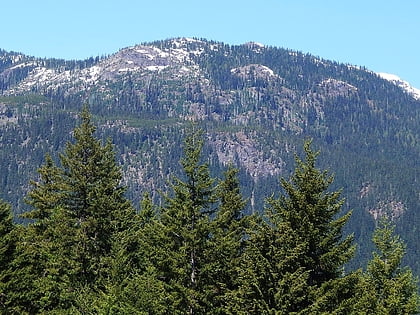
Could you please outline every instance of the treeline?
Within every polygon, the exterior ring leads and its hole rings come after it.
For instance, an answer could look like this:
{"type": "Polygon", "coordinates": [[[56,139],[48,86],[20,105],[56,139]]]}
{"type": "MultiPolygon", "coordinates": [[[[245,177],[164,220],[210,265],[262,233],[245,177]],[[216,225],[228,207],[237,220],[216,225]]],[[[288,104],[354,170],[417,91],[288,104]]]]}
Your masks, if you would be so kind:
{"type": "Polygon", "coordinates": [[[344,267],[354,255],[355,247],[352,235],[343,235],[343,229],[352,212],[343,214],[340,191],[331,191],[332,176],[316,167],[318,153],[313,151],[310,142],[304,144],[305,159],[296,158],[296,169],[289,179],[282,179],[278,195],[268,197],[264,214],[243,215],[247,201],[241,191],[236,169],[229,166],[222,179],[213,178],[202,157],[203,139],[201,132],[193,127],[184,141],[184,154],[180,162],[184,175],[173,178],[166,193],[162,193],[162,204],[156,205],[148,193],[144,195],[138,211],[125,196],[125,187],[121,186],[122,174],[116,160],[111,141],[104,144],[95,137],[95,128],[86,107],[81,114],[81,123],[74,131],[74,141],[68,142],[57,164],[48,154],[39,170],[39,180],[32,182],[26,201],[32,209],[23,215],[28,224],[22,225],[13,222],[10,206],[2,202],[0,206],[0,307],[2,314],[415,314],[420,310],[417,284],[410,270],[400,267],[405,245],[393,232],[393,225],[385,220],[380,222],[373,237],[377,250],[364,270],[347,271],[344,267]]]}

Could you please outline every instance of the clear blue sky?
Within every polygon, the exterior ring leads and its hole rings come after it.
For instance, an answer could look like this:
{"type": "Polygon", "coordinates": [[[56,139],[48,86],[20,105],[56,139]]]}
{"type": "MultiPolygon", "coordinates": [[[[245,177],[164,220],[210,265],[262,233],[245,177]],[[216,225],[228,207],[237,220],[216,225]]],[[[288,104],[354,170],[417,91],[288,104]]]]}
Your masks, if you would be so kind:
{"type": "Polygon", "coordinates": [[[2,1],[0,8],[0,48],[40,57],[51,57],[71,59],[82,59],[93,56],[113,53],[122,48],[139,43],[182,36],[204,38],[234,44],[255,41],[268,45],[293,49],[336,61],[364,66],[373,71],[393,73],[410,82],[414,86],[420,89],[420,0],[317,0],[241,0],[146,0],[22,0],[18,1],[2,1]]]}

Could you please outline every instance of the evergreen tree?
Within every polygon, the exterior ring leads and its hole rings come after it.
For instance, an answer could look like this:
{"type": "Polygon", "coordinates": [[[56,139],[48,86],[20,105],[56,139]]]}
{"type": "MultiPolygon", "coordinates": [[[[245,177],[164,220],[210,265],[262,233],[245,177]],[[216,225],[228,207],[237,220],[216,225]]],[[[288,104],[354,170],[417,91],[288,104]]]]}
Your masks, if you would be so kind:
{"type": "Polygon", "coordinates": [[[238,170],[230,166],[224,175],[224,179],[217,185],[216,194],[219,202],[215,216],[211,223],[212,225],[212,235],[206,255],[209,261],[207,265],[203,268],[206,275],[208,284],[206,288],[206,301],[211,307],[213,314],[224,314],[229,298],[229,293],[236,288],[238,274],[239,262],[243,251],[247,217],[242,216],[246,203],[240,191],[239,181],[237,177],[238,170]]]}
{"type": "Polygon", "coordinates": [[[408,314],[418,314],[420,311],[420,298],[416,281],[410,269],[401,267],[401,262],[405,252],[405,246],[403,242],[394,232],[395,227],[388,219],[383,218],[374,232],[373,241],[377,249],[367,267],[367,271],[364,275],[359,287],[359,293],[356,299],[356,314],[387,314],[391,315],[408,314]]]}
{"type": "Polygon", "coordinates": [[[114,150],[109,140],[104,146],[94,135],[95,128],[91,121],[91,116],[86,106],[81,113],[81,124],[74,131],[75,143],[67,143],[64,153],[59,156],[63,169],[63,206],[69,213],[70,217],[74,219],[80,231],[77,247],[80,270],[79,280],[87,284],[92,284],[101,277],[106,269],[106,258],[110,253],[113,241],[118,232],[128,228],[134,212],[129,202],[124,196],[125,188],[120,185],[122,178],[120,167],[116,164],[114,150]]]}
{"type": "Polygon", "coordinates": [[[329,192],[328,188],[334,179],[327,172],[318,170],[315,165],[318,153],[311,150],[309,140],[304,146],[306,157],[305,162],[296,157],[296,169],[290,180],[280,179],[285,193],[278,198],[269,198],[264,218],[250,233],[247,250],[244,256],[244,265],[241,277],[242,282],[241,286],[232,299],[233,303],[231,307],[235,312],[288,314],[293,313],[312,313],[308,311],[313,307],[313,313],[334,311],[328,308],[341,301],[336,296],[343,290],[343,299],[351,297],[351,292],[347,292],[354,277],[342,277],[344,264],[352,257],[354,250],[352,243],[352,235],[342,239],[342,228],[349,218],[350,213],[338,217],[343,202],[340,198],[340,191],[329,192]],[[332,297],[323,295],[325,285],[335,283],[337,294],[332,297]],[[334,298],[334,303],[329,302],[334,298]]]}
{"type": "Polygon", "coordinates": [[[35,305],[39,309],[39,313],[58,312],[63,312],[68,309],[74,304],[75,292],[78,288],[77,281],[77,277],[80,272],[80,267],[77,261],[76,243],[79,231],[75,228],[76,222],[68,213],[64,208],[55,208],[51,214],[50,221],[43,234],[39,234],[39,227],[36,223],[31,225],[26,228],[26,237],[27,239],[23,254],[26,255],[34,250],[38,251],[39,256],[30,262],[38,268],[34,274],[33,288],[40,293],[35,305]]]}
{"type": "Polygon", "coordinates": [[[16,242],[16,253],[11,264],[10,276],[7,285],[10,291],[9,302],[11,308],[16,312],[36,313],[48,310],[61,304],[66,303],[67,295],[63,294],[66,283],[64,274],[72,271],[68,265],[69,259],[63,259],[59,248],[63,248],[67,251],[73,247],[62,246],[58,239],[64,239],[65,233],[60,230],[61,224],[56,211],[60,201],[60,169],[55,166],[50,156],[46,154],[46,162],[38,171],[40,175],[40,180],[31,182],[32,188],[27,197],[27,202],[34,208],[21,216],[31,220],[26,227],[19,227],[19,236],[16,242]]]}
{"type": "Polygon", "coordinates": [[[41,235],[48,227],[51,223],[51,217],[53,213],[53,210],[57,208],[63,200],[62,189],[63,191],[62,178],[63,173],[61,168],[56,166],[50,154],[46,154],[45,159],[45,163],[38,169],[39,177],[39,181],[31,181],[32,188],[29,192],[25,202],[33,208],[29,211],[22,214],[23,218],[31,219],[31,221],[41,235]]]}
{"type": "Polygon", "coordinates": [[[2,286],[4,287],[6,302],[6,308],[9,312],[19,314],[37,314],[40,310],[40,306],[38,302],[44,294],[37,287],[36,282],[42,275],[47,257],[45,257],[45,251],[41,250],[37,234],[25,227],[18,226],[15,240],[16,244],[15,254],[9,264],[5,279],[3,279],[2,286]]]}
{"type": "Polygon", "coordinates": [[[8,308],[7,304],[9,299],[8,294],[9,296],[10,291],[8,291],[7,284],[10,280],[10,266],[15,254],[16,248],[15,230],[16,230],[15,226],[13,222],[13,218],[10,205],[1,200],[0,201],[0,309],[6,309],[8,308]]]}
{"type": "Polygon", "coordinates": [[[160,268],[162,275],[169,287],[170,294],[174,302],[174,307],[177,313],[184,314],[205,313],[205,305],[203,305],[204,276],[202,275],[203,267],[207,264],[205,254],[211,234],[210,217],[213,213],[214,195],[214,180],[210,177],[208,165],[200,162],[203,143],[201,131],[193,130],[190,135],[186,137],[184,148],[184,156],[181,161],[185,177],[185,181],[175,177],[172,187],[174,196],[166,196],[166,204],[162,211],[162,221],[165,239],[159,243],[164,244],[166,253],[161,257],[160,268]]]}
{"type": "Polygon", "coordinates": [[[160,242],[162,239],[162,226],[159,220],[155,206],[154,206],[149,194],[145,193],[141,203],[140,212],[133,219],[132,228],[119,232],[118,242],[114,242],[112,247],[109,277],[105,287],[100,293],[93,296],[91,305],[88,305],[87,309],[96,309],[100,314],[105,313],[132,314],[163,314],[169,312],[167,303],[168,297],[165,287],[165,283],[159,277],[158,271],[154,264],[156,257],[160,257],[162,249],[166,248],[160,242]]]}
{"type": "Polygon", "coordinates": [[[12,237],[12,232],[14,231],[15,227],[13,222],[13,218],[10,205],[1,200],[0,201],[0,267],[1,275],[5,271],[13,256],[15,246],[14,241],[12,237]]]}
{"type": "Polygon", "coordinates": [[[33,209],[23,216],[32,220],[27,227],[23,227],[17,248],[17,254],[12,263],[13,271],[9,285],[14,294],[11,304],[15,311],[33,313],[64,312],[70,309],[77,310],[76,299],[78,292],[85,290],[99,290],[105,287],[111,272],[113,244],[118,243],[122,231],[130,229],[135,212],[124,195],[125,189],[120,184],[122,177],[120,169],[116,164],[114,151],[109,140],[104,146],[94,136],[95,128],[92,123],[89,111],[85,107],[81,114],[81,123],[74,131],[75,143],[67,143],[65,153],[60,155],[61,166],[57,167],[53,162],[51,157],[47,154],[45,164],[39,169],[40,177],[39,182],[32,182],[32,190],[28,193],[27,202],[33,209]]]}

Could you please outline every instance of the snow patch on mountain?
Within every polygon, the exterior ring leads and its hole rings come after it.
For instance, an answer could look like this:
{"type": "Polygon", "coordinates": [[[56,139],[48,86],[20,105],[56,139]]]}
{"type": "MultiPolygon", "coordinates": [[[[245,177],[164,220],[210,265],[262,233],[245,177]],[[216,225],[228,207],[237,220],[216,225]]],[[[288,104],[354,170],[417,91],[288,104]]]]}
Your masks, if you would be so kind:
{"type": "Polygon", "coordinates": [[[394,74],[392,74],[380,72],[381,73],[377,73],[377,75],[384,79],[389,81],[400,87],[415,98],[415,99],[420,100],[420,89],[415,88],[411,86],[408,82],[402,79],[398,76],[394,74]]]}
{"type": "Polygon", "coordinates": [[[146,69],[150,71],[160,71],[168,67],[169,66],[147,66],[146,69]]]}

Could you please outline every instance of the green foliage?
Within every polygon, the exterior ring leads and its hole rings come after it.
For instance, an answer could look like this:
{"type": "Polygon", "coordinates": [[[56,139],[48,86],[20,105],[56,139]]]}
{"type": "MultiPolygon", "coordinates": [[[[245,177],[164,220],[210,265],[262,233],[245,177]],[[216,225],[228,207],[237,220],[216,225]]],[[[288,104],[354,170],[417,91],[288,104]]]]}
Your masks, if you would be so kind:
{"type": "Polygon", "coordinates": [[[418,292],[417,282],[410,269],[401,267],[401,263],[405,250],[405,246],[401,239],[394,232],[395,227],[388,219],[384,218],[380,222],[374,233],[373,238],[377,251],[373,253],[373,257],[369,263],[360,285],[360,290],[356,306],[357,311],[361,314],[417,314],[420,310],[420,296],[418,292]]]}
{"type": "Polygon", "coordinates": [[[12,96],[0,96],[0,103],[6,103],[15,106],[22,106],[26,104],[44,104],[48,102],[48,98],[42,95],[38,94],[26,94],[28,95],[12,96]]]}
{"type": "Polygon", "coordinates": [[[211,233],[210,216],[214,211],[214,180],[210,177],[208,165],[200,161],[203,144],[201,132],[193,128],[191,132],[185,139],[184,148],[185,156],[180,160],[186,180],[175,178],[172,186],[173,196],[166,196],[166,204],[162,210],[162,223],[165,235],[165,248],[169,251],[161,260],[163,276],[170,285],[171,295],[175,297],[175,307],[180,313],[193,312],[202,312],[206,309],[202,298],[204,286],[202,273],[208,260],[205,253],[211,233]]]}
{"type": "MultiPolygon", "coordinates": [[[[342,239],[342,230],[351,213],[338,217],[343,201],[339,200],[340,191],[331,192],[327,190],[332,181],[332,177],[316,168],[315,164],[318,153],[314,152],[310,149],[310,142],[306,142],[304,147],[306,155],[306,161],[296,158],[296,169],[289,182],[282,178],[281,183],[285,193],[277,199],[272,197],[268,199],[268,207],[264,218],[249,234],[249,243],[244,261],[241,286],[235,297],[240,301],[241,308],[250,312],[273,312],[277,310],[285,314],[296,312],[303,312],[322,296],[322,286],[334,282],[338,285],[343,272],[343,267],[353,255],[354,248],[352,235],[342,239]]],[[[341,281],[347,281],[344,277],[341,281]]]]}
{"type": "Polygon", "coordinates": [[[64,195],[60,192],[63,190],[63,185],[60,181],[63,172],[60,168],[56,166],[52,158],[49,154],[46,154],[45,159],[45,163],[38,170],[39,175],[40,177],[39,182],[31,181],[32,188],[29,192],[26,202],[32,207],[32,210],[23,214],[22,217],[34,220],[33,223],[39,231],[40,234],[46,230],[51,222],[51,217],[55,208],[59,207],[64,195]]]}
{"type": "Polygon", "coordinates": [[[27,196],[28,204],[33,208],[23,216],[33,221],[23,231],[18,246],[17,255],[12,263],[13,269],[10,283],[11,291],[20,292],[15,299],[11,297],[10,305],[17,305],[29,313],[46,312],[56,309],[68,310],[74,303],[76,289],[82,285],[93,289],[100,288],[102,280],[107,278],[110,271],[110,259],[113,243],[118,241],[117,234],[129,228],[134,215],[130,202],[124,196],[125,189],[121,186],[121,172],[115,161],[115,155],[110,142],[103,146],[93,135],[95,129],[90,120],[90,114],[86,107],[81,113],[82,123],[74,130],[75,142],[67,144],[66,150],[60,157],[62,167],[56,167],[51,157],[47,155],[45,164],[39,169],[40,182],[32,182],[32,189],[27,196]]]}
{"type": "Polygon", "coordinates": [[[63,206],[75,221],[79,230],[79,239],[76,245],[81,266],[79,280],[87,284],[92,283],[104,275],[98,273],[104,266],[103,258],[110,254],[114,234],[128,228],[133,212],[130,204],[124,195],[125,190],[120,184],[122,177],[121,170],[116,164],[114,152],[110,140],[103,147],[99,140],[94,137],[95,128],[91,122],[90,114],[85,107],[81,114],[82,123],[74,131],[75,142],[67,144],[65,151],[60,157],[63,168],[62,182],[64,186],[63,193],[63,206]]]}
{"type": "Polygon", "coordinates": [[[246,236],[246,229],[249,219],[243,215],[246,203],[242,196],[240,189],[239,181],[237,177],[238,170],[230,166],[224,175],[224,179],[217,184],[216,193],[219,202],[215,216],[211,223],[211,237],[208,248],[206,249],[205,256],[208,261],[202,269],[206,279],[205,299],[211,309],[213,314],[224,314],[228,304],[230,292],[237,290],[237,279],[239,275],[240,261],[245,245],[244,240],[246,236]]]}
{"type": "Polygon", "coordinates": [[[13,255],[14,248],[12,240],[12,233],[14,230],[13,218],[11,208],[8,204],[1,200],[0,201],[0,265],[3,269],[7,265],[10,259],[13,255]]]}
{"type": "Polygon", "coordinates": [[[0,201],[0,308],[5,308],[9,298],[10,291],[7,287],[10,280],[10,273],[11,263],[14,258],[15,253],[16,249],[16,229],[14,224],[12,220],[12,213],[10,205],[1,200],[0,201]]]}
{"type": "MultiPolygon", "coordinates": [[[[236,167],[240,167],[239,176],[244,194],[254,197],[244,212],[262,209],[263,199],[271,193],[278,175],[291,173],[290,153],[304,137],[312,137],[323,153],[320,166],[335,169],[335,187],[343,187],[347,202],[343,207],[355,210],[346,230],[354,232],[360,254],[352,264],[355,269],[366,263],[372,249],[369,240],[375,224],[367,209],[374,209],[386,202],[397,202],[403,204],[404,214],[399,218],[397,230],[407,242],[407,253],[404,259],[413,269],[414,273],[420,275],[420,263],[416,255],[420,249],[417,234],[419,218],[416,185],[420,172],[417,161],[420,153],[420,103],[395,85],[362,68],[330,61],[296,51],[273,47],[258,47],[252,44],[232,45],[206,40],[186,41],[174,51],[174,40],[147,43],[151,50],[164,49],[171,54],[185,48],[187,62],[169,64],[163,71],[148,71],[141,66],[126,73],[116,72],[85,82],[78,77],[90,71],[78,71],[93,66],[101,67],[114,62],[99,63],[100,57],[79,61],[35,58],[16,53],[1,51],[0,56],[0,170],[4,175],[0,179],[0,197],[11,203],[16,219],[22,221],[18,215],[31,209],[22,200],[28,189],[28,180],[43,161],[45,152],[52,152],[53,161],[59,161],[56,152],[62,152],[65,143],[71,140],[71,132],[81,104],[88,103],[98,124],[97,134],[102,138],[111,137],[122,168],[128,196],[136,205],[144,191],[152,190],[153,200],[157,200],[156,190],[164,191],[168,180],[172,175],[181,176],[181,168],[174,167],[182,154],[182,128],[186,121],[196,119],[207,132],[210,142],[202,151],[209,156],[210,168],[216,177],[222,177],[223,152],[214,148],[228,134],[232,140],[228,139],[236,167]],[[75,75],[76,80],[33,83],[30,91],[23,92],[20,88],[28,87],[22,81],[43,66],[56,73],[75,75]],[[249,144],[257,155],[262,154],[263,160],[251,161],[245,152],[249,144]],[[254,169],[250,164],[267,165],[279,167],[274,172],[264,167],[254,169]],[[271,68],[273,76],[257,70],[262,66],[271,68]],[[237,134],[243,134],[246,140],[234,139],[237,134]],[[360,195],[365,188],[372,188],[368,194],[360,195]],[[112,80],[101,80],[110,76],[114,76],[112,80]]],[[[137,56],[138,52],[122,50],[119,54],[110,57],[120,58],[137,56]]],[[[151,61],[160,63],[164,61],[159,58],[151,61]]]]}
{"type": "Polygon", "coordinates": [[[242,194],[238,170],[230,166],[220,181],[210,175],[210,160],[204,150],[203,131],[193,126],[185,139],[183,156],[180,160],[182,173],[174,173],[162,206],[157,206],[155,192],[143,194],[138,214],[134,211],[122,183],[122,172],[115,160],[115,153],[110,140],[103,144],[94,135],[96,128],[92,122],[90,113],[85,106],[81,114],[81,122],[74,130],[74,140],[67,143],[57,165],[48,153],[39,171],[39,180],[32,182],[26,199],[31,210],[24,214],[27,225],[14,225],[10,207],[0,201],[0,308],[4,314],[294,314],[415,314],[419,306],[417,286],[410,270],[400,267],[405,247],[387,222],[375,231],[374,241],[378,249],[365,272],[346,272],[344,268],[354,253],[353,237],[342,235],[351,213],[342,214],[341,190],[332,190],[333,177],[316,167],[318,153],[311,150],[311,142],[304,142],[305,160],[296,157],[296,167],[289,180],[281,179],[281,196],[267,198],[267,207],[263,214],[245,215],[247,203],[242,194]]]}

